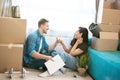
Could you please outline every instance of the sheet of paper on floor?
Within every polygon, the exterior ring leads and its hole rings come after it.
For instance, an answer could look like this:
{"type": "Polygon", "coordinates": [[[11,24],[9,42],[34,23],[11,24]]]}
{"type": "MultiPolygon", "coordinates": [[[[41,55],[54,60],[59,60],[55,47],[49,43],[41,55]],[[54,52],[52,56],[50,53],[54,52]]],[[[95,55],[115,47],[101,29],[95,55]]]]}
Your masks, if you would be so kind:
{"type": "Polygon", "coordinates": [[[53,59],[53,62],[52,60],[48,60],[45,64],[47,68],[50,75],[51,75],[57,71],[65,65],[65,64],[59,55],[57,55],[51,59],[53,59]]]}

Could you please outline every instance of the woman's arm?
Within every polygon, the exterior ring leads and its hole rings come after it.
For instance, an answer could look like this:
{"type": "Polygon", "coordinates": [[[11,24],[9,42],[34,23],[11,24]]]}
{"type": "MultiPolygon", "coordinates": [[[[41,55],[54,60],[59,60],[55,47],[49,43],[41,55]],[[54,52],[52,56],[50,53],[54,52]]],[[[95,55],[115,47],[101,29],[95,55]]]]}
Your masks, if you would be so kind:
{"type": "Polygon", "coordinates": [[[84,53],[82,52],[84,51],[79,48],[77,48],[78,45],[82,43],[82,39],[78,39],[72,48],[70,52],[71,55],[74,56],[78,55],[82,53],[84,53]]]}
{"type": "Polygon", "coordinates": [[[63,41],[61,39],[61,42],[60,42],[62,46],[65,51],[65,52],[70,53],[70,51],[72,47],[67,48],[63,41]]]}

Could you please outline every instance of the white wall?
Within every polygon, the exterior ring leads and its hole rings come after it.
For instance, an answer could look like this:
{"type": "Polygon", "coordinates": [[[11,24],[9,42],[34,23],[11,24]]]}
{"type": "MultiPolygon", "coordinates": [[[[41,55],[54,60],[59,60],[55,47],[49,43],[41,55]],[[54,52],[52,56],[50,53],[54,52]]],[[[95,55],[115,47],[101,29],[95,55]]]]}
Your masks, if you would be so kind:
{"type": "Polygon", "coordinates": [[[44,18],[48,19],[49,21],[50,30],[48,34],[52,35],[61,36],[73,36],[73,34],[75,31],[79,26],[83,26],[88,28],[90,24],[90,23],[95,22],[95,13],[96,15],[95,8],[95,0],[13,0],[13,5],[18,5],[20,6],[21,14],[21,18],[23,18],[27,19],[27,33],[34,31],[36,28],[37,30],[37,23],[39,19],[44,18]],[[54,33],[54,34],[51,33],[55,32],[54,33]]]}

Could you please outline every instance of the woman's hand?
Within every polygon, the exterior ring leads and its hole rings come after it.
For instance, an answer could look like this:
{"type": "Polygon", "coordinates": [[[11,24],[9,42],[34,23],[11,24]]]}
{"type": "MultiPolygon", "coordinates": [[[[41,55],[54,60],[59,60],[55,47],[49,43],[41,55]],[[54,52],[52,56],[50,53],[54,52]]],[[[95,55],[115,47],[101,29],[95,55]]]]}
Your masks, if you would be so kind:
{"type": "Polygon", "coordinates": [[[56,38],[57,43],[61,43],[60,44],[64,41],[59,37],[56,38]]]}
{"type": "Polygon", "coordinates": [[[83,42],[83,38],[80,38],[79,40],[78,38],[76,42],[79,44],[81,44],[83,42]]]}

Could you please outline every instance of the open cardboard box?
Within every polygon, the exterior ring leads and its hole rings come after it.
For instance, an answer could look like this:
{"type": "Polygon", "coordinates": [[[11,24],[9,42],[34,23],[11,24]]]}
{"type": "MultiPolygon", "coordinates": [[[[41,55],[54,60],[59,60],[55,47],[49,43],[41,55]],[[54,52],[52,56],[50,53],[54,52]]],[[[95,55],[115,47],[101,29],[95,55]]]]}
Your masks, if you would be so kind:
{"type": "Polygon", "coordinates": [[[93,37],[92,42],[92,47],[97,50],[108,51],[116,51],[118,47],[118,39],[119,41],[118,36],[118,32],[100,32],[100,38],[93,37]]]}

